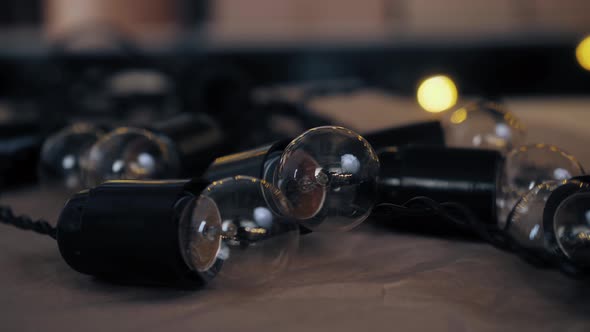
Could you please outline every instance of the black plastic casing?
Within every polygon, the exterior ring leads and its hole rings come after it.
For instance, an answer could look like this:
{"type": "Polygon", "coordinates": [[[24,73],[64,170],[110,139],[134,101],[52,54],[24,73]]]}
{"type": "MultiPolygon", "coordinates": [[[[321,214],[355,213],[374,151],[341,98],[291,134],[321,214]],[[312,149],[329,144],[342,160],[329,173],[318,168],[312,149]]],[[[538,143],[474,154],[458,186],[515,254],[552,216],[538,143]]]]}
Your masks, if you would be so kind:
{"type": "Polygon", "coordinates": [[[207,183],[199,181],[179,180],[177,181],[113,181],[107,182],[93,189],[78,193],[67,202],[59,218],[57,229],[57,239],[60,252],[65,261],[76,271],[122,283],[158,285],[186,288],[197,288],[206,284],[214,275],[216,270],[201,273],[193,271],[184,263],[179,242],[179,218],[184,207],[192,202],[196,196],[206,187],[207,183]]]}
{"type": "Polygon", "coordinates": [[[10,123],[8,124],[0,124],[0,183],[2,189],[19,186],[25,184],[33,183],[38,180],[37,168],[39,163],[42,144],[47,135],[47,130],[42,128],[38,123],[10,123]]]}
{"type": "Polygon", "coordinates": [[[172,141],[180,156],[183,175],[189,177],[193,177],[200,176],[214,160],[216,156],[226,153],[227,147],[227,137],[215,121],[211,118],[203,114],[183,113],[158,124],[152,128],[156,133],[164,135],[172,141]]]}
{"type": "Polygon", "coordinates": [[[213,181],[238,175],[251,176],[257,178],[264,179],[268,179],[267,172],[273,171],[266,168],[268,161],[277,161],[284,149],[291,140],[284,140],[257,148],[242,152],[217,158],[209,167],[203,176],[203,178],[209,181],[213,181]]]}
{"type": "Polygon", "coordinates": [[[428,121],[402,126],[389,128],[364,134],[363,136],[378,153],[380,150],[394,146],[420,145],[437,146],[444,146],[445,144],[444,132],[441,123],[438,121],[428,121]]]}
{"type": "MultiPolygon", "coordinates": [[[[459,203],[470,209],[478,219],[486,224],[493,225],[497,224],[496,197],[504,163],[504,159],[499,152],[488,150],[467,149],[426,146],[408,146],[408,147],[384,149],[378,154],[381,162],[381,172],[378,182],[379,202],[402,204],[417,196],[426,196],[438,202],[454,202],[459,203]]],[[[448,225],[444,224],[438,225],[432,224],[433,220],[424,220],[426,224],[419,223],[415,218],[407,218],[411,229],[420,228],[426,228],[437,232],[444,231],[448,225]]]]}
{"type": "MultiPolygon", "coordinates": [[[[276,167],[284,149],[288,145],[291,140],[287,139],[264,146],[246,151],[218,158],[211,164],[209,168],[201,178],[211,182],[222,179],[239,175],[249,176],[261,179],[266,180],[272,183],[272,178],[276,167]]],[[[312,231],[300,224],[300,230],[301,234],[307,234],[312,231]]]]}

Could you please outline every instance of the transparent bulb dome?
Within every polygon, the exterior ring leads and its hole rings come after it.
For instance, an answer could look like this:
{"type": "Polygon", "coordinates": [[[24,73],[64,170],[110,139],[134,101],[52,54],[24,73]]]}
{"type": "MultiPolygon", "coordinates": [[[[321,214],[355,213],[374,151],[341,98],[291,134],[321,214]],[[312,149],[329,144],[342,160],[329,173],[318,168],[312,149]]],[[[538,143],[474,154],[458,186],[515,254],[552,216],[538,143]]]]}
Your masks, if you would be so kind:
{"type": "Polygon", "coordinates": [[[496,198],[498,219],[499,226],[502,228],[506,226],[507,217],[521,197],[537,185],[546,181],[555,180],[559,181],[568,179],[585,174],[582,167],[575,157],[555,146],[546,144],[535,144],[520,147],[511,151],[506,157],[504,168],[496,198]]]}
{"type": "Polygon", "coordinates": [[[39,166],[39,174],[42,185],[55,188],[55,187],[64,188],[70,191],[76,191],[82,188],[81,173],[81,169],[86,159],[91,146],[97,142],[104,133],[101,129],[93,125],[85,123],[76,123],[61,130],[47,138],[43,144],[41,151],[39,166]]]}
{"type": "Polygon", "coordinates": [[[501,104],[489,101],[480,101],[472,103],[453,111],[445,113],[442,119],[445,135],[445,140],[448,146],[491,149],[505,153],[516,147],[524,143],[525,131],[519,120],[510,112],[505,109],[501,104]]]}
{"type": "Polygon", "coordinates": [[[245,176],[236,177],[215,181],[203,191],[201,200],[207,204],[197,204],[190,222],[181,226],[181,233],[194,234],[181,244],[187,262],[203,270],[211,269],[211,267],[220,266],[219,277],[226,285],[257,285],[268,281],[285,271],[296,252],[299,244],[299,226],[295,219],[289,217],[290,210],[288,202],[278,189],[265,181],[245,176]]]}
{"type": "Polygon", "coordinates": [[[567,180],[563,181],[548,181],[535,186],[529,191],[523,195],[514,208],[507,221],[505,229],[512,239],[518,243],[522,248],[542,254],[548,253],[549,246],[546,240],[543,218],[546,203],[553,191],[563,184],[567,183],[567,180]]]}
{"type": "Polygon", "coordinates": [[[379,160],[371,145],[361,136],[346,128],[331,126],[310,129],[295,139],[285,148],[275,172],[273,181],[293,206],[292,213],[306,227],[318,231],[348,230],[361,223],[370,213],[376,198],[377,187],[376,180],[379,173],[379,160]]]}
{"type": "Polygon", "coordinates": [[[172,142],[164,136],[157,135],[147,130],[134,128],[123,127],[115,130],[101,138],[90,150],[87,161],[83,169],[84,179],[88,186],[94,186],[108,180],[142,180],[153,179],[176,178],[181,175],[180,157],[172,142]]]}
{"type": "Polygon", "coordinates": [[[209,272],[211,276],[215,276],[218,272],[222,264],[217,255],[221,247],[221,218],[219,210],[215,202],[211,198],[201,195],[186,205],[181,214],[179,225],[179,242],[182,256],[185,262],[190,269],[196,272],[209,272]]]}
{"type": "Polygon", "coordinates": [[[577,194],[565,199],[556,209],[552,220],[547,218],[547,204],[552,196],[560,186],[567,190],[578,189],[588,190],[590,185],[576,180],[566,180],[558,181],[554,180],[545,182],[534,187],[520,199],[509,216],[505,230],[520,247],[534,253],[539,257],[561,258],[574,252],[573,247],[577,245],[570,241],[575,233],[577,235],[582,234],[586,216],[579,213],[585,213],[589,209],[584,210],[584,204],[588,203],[587,197],[579,197],[573,202],[569,200],[577,194]],[[571,219],[574,215],[578,219],[571,219]]]}
{"type": "Polygon", "coordinates": [[[590,192],[586,191],[573,194],[564,200],[558,207],[554,216],[554,230],[557,242],[563,253],[573,262],[577,265],[584,267],[590,266],[590,192]]]}

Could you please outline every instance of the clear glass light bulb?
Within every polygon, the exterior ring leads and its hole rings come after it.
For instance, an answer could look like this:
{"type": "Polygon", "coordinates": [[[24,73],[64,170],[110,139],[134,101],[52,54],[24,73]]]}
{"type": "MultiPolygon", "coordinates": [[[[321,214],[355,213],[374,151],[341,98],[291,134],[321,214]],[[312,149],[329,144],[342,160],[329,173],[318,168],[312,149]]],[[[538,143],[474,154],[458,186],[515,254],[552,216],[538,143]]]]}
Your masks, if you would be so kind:
{"type": "Polygon", "coordinates": [[[587,236],[590,232],[590,225],[586,218],[590,216],[590,196],[588,196],[589,184],[575,180],[548,181],[534,187],[520,199],[509,216],[505,230],[520,247],[538,256],[553,259],[567,257],[574,263],[587,265],[589,257],[588,249],[590,248],[587,236]],[[556,197],[558,201],[561,195],[568,195],[561,202],[557,201],[558,205],[552,216],[547,214],[553,211],[551,205],[557,202],[548,203],[553,195],[562,188],[567,189],[556,197]],[[567,190],[581,191],[573,194],[568,194],[567,190]]]}
{"type": "Polygon", "coordinates": [[[550,253],[550,249],[547,242],[543,219],[544,209],[547,201],[552,192],[560,186],[568,182],[566,181],[548,181],[535,186],[529,191],[523,195],[514,208],[507,221],[505,230],[518,244],[524,248],[541,254],[550,253]]]}
{"type": "Polygon", "coordinates": [[[505,227],[507,221],[507,217],[521,197],[537,185],[546,181],[555,180],[561,181],[585,174],[583,168],[577,160],[571,155],[555,146],[546,144],[534,144],[520,147],[511,151],[506,157],[505,164],[496,199],[497,206],[498,222],[501,228],[505,227]]]}
{"type": "Polygon", "coordinates": [[[101,129],[93,125],[85,123],[76,123],[61,130],[46,139],[41,150],[39,169],[40,180],[42,184],[47,186],[64,188],[70,191],[76,191],[82,188],[81,174],[81,170],[92,145],[95,144],[104,133],[101,129]]]}
{"type": "Polygon", "coordinates": [[[299,226],[295,219],[288,217],[290,213],[289,203],[279,190],[264,180],[243,176],[236,177],[215,181],[203,191],[202,196],[209,200],[204,206],[196,205],[190,224],[184,225],[180,229],[189,230],[189,234],[197,234],[184,244],[186,260],[203,269],[210,269],[218,261],[221,267],[219,275],[223,282],[235,285],[254,285],[263,283],[275,277],[286,270],[290,261],[296,253],[299,242],[299,226]],[[217,209],[211,208],[213,203],[217,209]],[[214,245],[219,241],[219,246],[214,245]]]}
{"type": "Polygon", "coordinates": [[[505,153],[516,147],[524,143],[525,131],[519,120],[510,112],[505,109],[502,105],[494,102],[486,101],[480,101],[472,103],[453,111],[445,113],[442,119],[445,135],[445,140],[448,146],[457,147],[473,147],[498,150],[505,153]]]}
{"type": "MultiPolygon", "coordinates": [[[[554,232],[556,236],[556,240],[563,253],[573,262],[579,266],[586,267],[590,265],[590,192],[585,191],[573,194],[560,203],[556,211],[554,217],[554,232]]],[[[586,189],[589,186],[585,185],[586,189]]]]}
{"type": "Polygon", "coordinates": [[[310,129],[295,139],[285,148],[275,172],[273,181],[293,206],[292,213],[304,226],[317,231],[348,230],[361,223],[370,213],[376,198],[376,180],[379,173],[379,159],[370,144],[361,136],[346,128],[331,126],[310,129]]]}
{"type": "Polygon", "coordinates": [[[84,180],[88,186],[95,186],[107,180],[138,180],[176,178],[180,176],[181,168],[179,155],[173,144],[168,138],[153,133],[147,130],[127,127],[123,127],[115,130],[101,138],[90,150],[87,161],[83,169],[84,180]]]}
{"type": "Polygon", "coordinates": [[[217,255],[221,246],[221,224],[222,222],[219,210],[215,202],[211,198],[201,195],[186,206],[181,214],[179,225],[179,242],[183,258],[185,262],[193,271],[202,272],[210,272],[212,276],[217,274],[223,262],[217,259],[217,255]]]}

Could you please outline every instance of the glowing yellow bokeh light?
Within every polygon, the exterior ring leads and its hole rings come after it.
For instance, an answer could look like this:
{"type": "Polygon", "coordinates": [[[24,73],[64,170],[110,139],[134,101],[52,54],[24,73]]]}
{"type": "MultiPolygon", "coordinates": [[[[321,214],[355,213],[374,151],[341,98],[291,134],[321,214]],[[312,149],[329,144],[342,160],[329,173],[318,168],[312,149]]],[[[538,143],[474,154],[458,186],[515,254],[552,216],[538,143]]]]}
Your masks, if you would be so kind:
{"type": "Polygon", "coordinates": [[[576,49],[576,57],[579,64],[585,69],[590,71],[590,36],[588,36],[579,43],[576,49]]]}
{"type": "Polygon", "coordinates": [[[428,78],[422,81],[419,86],[417,92],[417,100],[420,106],[426,111],[435,113],[444,111],[452,107],[456,104],[458,96],[458,91],[456,86],[452,79],[444,75],[436,75],[428,78]]]}
{"type": "Polygon", "coordinates": [[[451,116],[450,121],[455,124],[459,124],[463,122],[467,119],[467,111],[465,108],[461,108],[461,109],[454,111],[451,116]]]}

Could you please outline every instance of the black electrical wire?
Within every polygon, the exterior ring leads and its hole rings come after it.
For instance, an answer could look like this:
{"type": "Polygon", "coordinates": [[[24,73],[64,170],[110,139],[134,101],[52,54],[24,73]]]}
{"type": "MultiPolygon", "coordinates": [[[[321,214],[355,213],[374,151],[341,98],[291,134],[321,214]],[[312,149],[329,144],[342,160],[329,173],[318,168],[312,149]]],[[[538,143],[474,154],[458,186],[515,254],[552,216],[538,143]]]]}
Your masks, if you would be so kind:
{"type": "Polygon", "coordinates": [[[454,202],[448,202],[440,203],[428,197],[419,196],[411,199],[401,205],[390,203],[381,203],[376,206],[372,215],[376,217],[387,217],[391,218],[404,217],[438,217],[452,223],[461,229],[469,231],[473,233],[500,250],[510,252],[517,255],[529,263],[539,268],[545,268],[553,266],[559,267],[566,275],[576,278],[587,278],[589,274],[585,269],[579,269],[563,260],[537,256],[521,246],[507,234],[496,226],[486,224],[479,220],[471,210],[462,204],[454,202]]]}
{"type": "Polygon", "coordinates": [[[503,232],[495,226],[488,225],[480,221],[470,209],[459,203],[453,202],[446,202],[440,203],[430,198],[422,196],[418,196],[409,200],[401,205],[390,203],[381,203],[376,206],[373,215],[379,217],[383,217],[387,215],[391,217],[401,217],[405,216],[414,217],[438,217],[450,222],[460,228],[474,233],[487,242],[501,249],[513,251],[514,247],[513,241],[503,232]]]}
{"type": "Polygon", "coordinates": [[[0,206],[0,223],[11,225],[23,230],[29,230],[40,234],[47,235],[54,239],[58,238],[57,237],[57,229],[53,226],[47,221],[43,219],[34,220],[26,215],[21,215],[17,216],[13,213],[12,209],[8,206],[0,206]]]}

